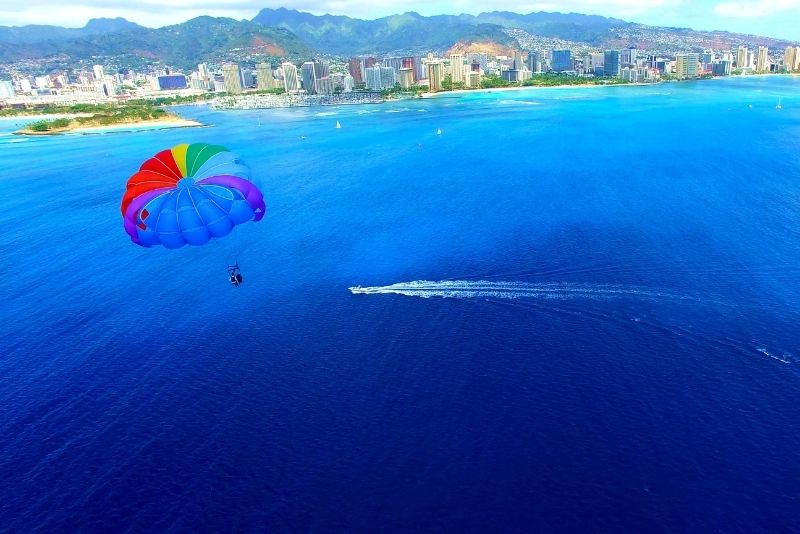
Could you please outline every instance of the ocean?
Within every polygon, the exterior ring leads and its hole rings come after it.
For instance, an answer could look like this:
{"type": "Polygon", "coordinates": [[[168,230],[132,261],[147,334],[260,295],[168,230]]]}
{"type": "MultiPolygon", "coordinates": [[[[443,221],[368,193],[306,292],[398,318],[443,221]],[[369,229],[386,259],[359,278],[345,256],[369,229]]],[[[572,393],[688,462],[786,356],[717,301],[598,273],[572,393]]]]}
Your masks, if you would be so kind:
{"type": "Polygon", "coordinates": [[[800,77],[772,76],[627,87],[539,89],[454,95],[373,105],[217,112],[200,105],[177,109],[210,127],[31,139],[12,135],[20,118],[0,122],[0,532],[136,532],[527,531],[728,532],[791,531],[800,519],[800,77]],[[185,141],[223,144],[249,164],[267,202],[267,216],[205,246],[170,250],[135,246],[124,232],[119,207],[127,178],[154,153],[185,141]],[[244,276],[242,288],[229,285],[226,267],[237,260],[244,276]]]}

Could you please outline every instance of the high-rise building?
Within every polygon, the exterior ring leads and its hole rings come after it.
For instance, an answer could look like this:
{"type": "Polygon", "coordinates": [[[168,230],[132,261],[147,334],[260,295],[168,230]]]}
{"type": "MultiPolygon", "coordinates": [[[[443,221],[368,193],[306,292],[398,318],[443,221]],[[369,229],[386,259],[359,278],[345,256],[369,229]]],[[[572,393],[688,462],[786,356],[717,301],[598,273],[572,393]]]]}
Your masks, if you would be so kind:
{"type": "Polygon", "coordinates": [[[727,60],[719,60],[712,64],[712,74],[715,76],[726,76],[731,74],[732,68],[731,61],[727,60]]]}
{"type": "Polygon", "coordinates": [[[415,58],[411,56],[403,57],[402,64],[402,68],[412,69],[412,74],[414,81],[417,79],[417,75],[416,62],[415,58]]]}
{"type": "Polygon", "coordinates": [[[256,86],[258,90],[270,90],[274,88],[274,79],[271,64],[267,63],[260,63],[256,65],[256,86]]]}
{"type": "Polygon", "coordinates": [[[0,98],[13,98],[15,95],[14,87],[11,81],[0,81],[0,98]]]}
{"type": "Polygon", "coordinates": [[[631,83],[636,83],[639,81],[637,69],[629,67],[621,68],[620,77],[625,81],[631,83]]]}
{"type": "Polygon", "coordinates": [[[197,79],[199,80],[199,84],[200,88],[207,90],[212,88],[211,85],[211,79],[206,63],[202,63],[198,65],[198,74],[197,79]]]}
{"type": "Polygon", "coordinates": [[[573,70],[572,61],[572,56],[571,51],[567,49],[561,50],[553,50],[552,55],[553,53],[552,67],[554,72],[564,72],[573,70]]]}
{"type": "Polygon", "coordinates": [[[354,88],[355,84],[355,81],[353,76],[349,74],[348,74],[344,76],[343,84],[343,88],[344,92],[352,92],[354,88]]]}
{"type": "Polygon", "coordinates": [[[386,89],[394,87],[396,80],[396,70],[392,67],[383,66],[379,67],[380,71],[381,88],[386,89]]]}
{"type": "Polygon", "coordinates": [[[399,72],[399,71],[403,66],[403,57],[387,57],[382,60],[382,66],[387,67],[391,67],[395,72],[399,72]]]}
{"type": "Polygon", "coordinates": [[[742,69],[749,67],[749,56],[747,47],[743,46],[739,46],[737,51],[736,64],[737,68],[742,69]]]}
{"type": "Polygon", "coordinates": [[[473,70],[473,72],[477,72],[482,69],[485,73],[488,69],[488,55],[484,53],[468,53],[467,56],[467,62],[472,65],[478,62],[479,70],[473,70]]]}
{"type": "Polygon", "coordinates": [[[459,83],[460,84],[464,83],[464,72],[463,68],[464,62],[464,56],[460,54],[450,54],[450,66],[451,80],[453,84],[459,83]]]}
{"type": "Polygon", "coordinates": [[[757,51],[756,70],[758,72],[765,72],[769,71],[768,47],[763,46],[759,46],[757,51]]]}
{"type": "Polygon", "coordinates": [[[381,90],[393,87],[395,83],[395,70],[391,67],[384,66],[378,64],[366,70],[367,74],[366,79],[367,88],[373,90],[381,90]]]}
{"type": "Polygon", "coordinates": [[[329,70],[329,65],[327,61],[314,60],[315,77],[318,80],[322,78],[328,77],[330,73],[329,70]]]}
{"type": "Polygon", "coordinates": [[[516,69],[505,69],[507,70],[502,70],[501,75],[503,79],[511,83],[515,83],[521,80],[521,71],[516,69]]]}
{"type": "Polygon", "coordinates": [[[594,72],[594,67],[592,61],[592,54],[585,54],[582,58],[582,73],[589,74],[594,72]]]}
{"type": "Polygon", "coordinates": [[[521,52],[517,50],[513,50],[513,58],[512,69],[517,70],[521,70],[524,66],[523,57],[521,52]]]}
{"type": "Polygon", "coordinates": [[[251,88],[256,86],[254,72],[250,70],[240,69],[242,88],[244,89],[251,88]]]}
{"type": "Polygon", "coordinates": [[[361,60],[353,56],[348,63],[348,70],[349,74],[353,77],[355,83],[363,83],[363,76],[361,64],[361,60]]]}
{"type": "Polygon", "coordinates": [[[158,85],[160,90],[172,90],[185,89],[187,86],[186,76],[182,74],[171,74],[169,75],[158,76],[158,85]]]}
{"type": "Polygon", "coordinates": [[[93,72],[94,80],[97,81],[101,82],[103,81],[105,77],[104,73],[104,69],[102,65],[94,65],[93,68],[93,72]]]}
{"type": "Polygon", "coordinates": [[[414,85],[414,72],[412,68],[401,68],[399,74],[400,82],[399,82],[402,88],[407,89],[414,85]]]}
{"type": "Polygon", "coordinates": [[[784,67],[787,71],[791,71],[796,70],[795,66],[797,62],[797,52],[800,51],[800,47],[793,47],[791,46],[786,48],[784,55],[784,67]]]}
{"type": "Polygon", "coordinates": [[[211,87],[214,92],[225,92],[224,78],[220,75],[213,75],[210,84],[211,87]]]}
{"type": "Polygon", "coordinates": [[[286,62],[281,65],[283,72],[285,89],[287,93],[299,91],[300,87],[296,65],[286,62]]]}
{"type": "Polygon", "coordinates": [[[699,74],[699,54],[695,53],[688,53],[684,54],[676,54],[676,60],[675,75],[681,78],[696,78],[699,74]]]}
{"type": "Polygon", "coordinates": [[[329,76],[325,76],[316,80],[316,86],[317,94],[326,95],[334,94],[335,86],[333,79],[329,76]]]}
{"type": "Polygon", "coordinates": [[[302,87],[309,95],[317,93],[317,86],[316,81],[317,79],[314,61],[306,61],[301,66],[302,87]]]}
{"type": "Polygon", "coordinates": [[[236,94],[243,92],[242,79],[240,69],[238,64],[226,64],[222,66],[223,79],[224,78],[225,91],[229,93],[236,94]]]}
{"type": "Polygon", "coordinates": [[[117,81],[115,76],[109,75],[105,75],[102,85],[102,92],[109,97],[114,95],[117,91],[117,81]]]}
{"type": "Polygon", "coordinates": [[[443,72],[443,66],[441,62],[429,59],[429,60],[426,64],[429,91],[434,92],[442,90],[443,72]]]}
{"type": "Polygon", "coordinates": [[[620,52],[615,50],[608,50],[604,52],[603,67],[603,75],[607,77],[619,77],[621,72],[620,67],[620,52]]]}
{"type": "Polygon", "coordinates": [[[365,68],[365,81],[367,89],[374,90],[382,90],[381,67],[377,66],[365,68]]]}
{"type": "Polygon", "coordinates": [[[636,61],[638,53],[638,50],[634,47],[630,47],[621,51],[620,60],[621,66],[632,67],[636,65],[636,61]]]}
{"type": "Polygon", "coordinates": [[[415,82],[426,78],[427,74],[427,68],[424,61],[423,57],[419,56],[415,56],[414,61],[414,68],[415,82]]]}
{"type": "Polygon", "coordinates": [[[527,65],[529,70],[534,73],[539,73],[543,72],[543,64],[542,53],[539,51],[530,50],[528,54],[528,60],[527,65]]]}

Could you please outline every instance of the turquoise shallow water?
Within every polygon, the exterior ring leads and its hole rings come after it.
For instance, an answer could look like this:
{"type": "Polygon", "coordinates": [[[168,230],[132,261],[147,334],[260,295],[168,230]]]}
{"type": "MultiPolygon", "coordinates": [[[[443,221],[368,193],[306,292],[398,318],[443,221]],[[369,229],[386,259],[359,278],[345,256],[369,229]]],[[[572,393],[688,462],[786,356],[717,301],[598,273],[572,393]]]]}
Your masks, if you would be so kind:
{"type": "Polygon", "coordinates": [[[193,106],[179,109],[210,128],[27,139],[10,135],[19,119],[0,122],[0,420],[0,530],[331,530],[490,529],[785,530],[795,525],[800,474],[800,388],[800,77],[750,77],[715,81],[634,87],[552,89],[473,94],[363,106],[224,112],[193,106]],[[220,142],[250,164],[267,200],[267,217],[207,246],[172,250],[138,248],[127,239],[118,207],[126,180],[148,156],[180,142],[220,142]],[[242,289],[229,287],[225,265],[238,259],[246,279],[242,289]],[[356,284],[370,288],[370,294],[350,294],[356,284]]]}

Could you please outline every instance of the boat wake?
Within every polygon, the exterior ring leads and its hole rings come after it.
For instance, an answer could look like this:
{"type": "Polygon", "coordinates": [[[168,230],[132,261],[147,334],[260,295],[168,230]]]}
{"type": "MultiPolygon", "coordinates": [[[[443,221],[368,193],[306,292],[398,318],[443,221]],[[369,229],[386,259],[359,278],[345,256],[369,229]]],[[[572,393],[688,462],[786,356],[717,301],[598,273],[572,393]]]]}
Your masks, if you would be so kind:
{"type": "Polygon", "coordinates": [[[721,332],[696,330],[692,323],[686,323],[682,314],[661,314],[652,312],[667,303],[691,309],[696,313],[708,306],[718,314],[726,303],[705,297],[682,294],[656,288],[616,284],[557,282],[532,283],[509,281],[484,280],[447,280],[435,281],[423,280],[404,282],[383,286],[356,286],[348,288],[354,295],[400,295],[409,297],[430,298],[473,299],[530,311],[577,316],[613,323],[631,325],[659,332],[677,339],[736,352],[751,357],[756,354],[784,364],[800,362],[793,352],[775,347],[771,344],[733,339],[721,332]],[[588,306],[587,301],[613,302],[614,306],[588,306]],[[644,316],[635,309],[646,303],[658,305],[644,307],[644,316]],[[625,300],[629,305],[622,305],[625,300]]]}
{"type": "Polygon", "coordinates": [[[542,104],[540,102],[524,100],[507,99],[498,101],[499,104],[508,105],[522,105],[537,106],[542,104]]]}
{"type": "Polygon", "coordinates": [[[495,298],[502,299],[546,299],[569,300],[583,299],[604,300],[625,298],[640,299],[677,299],[690,300],[692,297],[652,289],[625,285],[552,282],[535,283],[479,280],[452,280],[434,281],[420,280],[373,287],[354,286],[348,289],[354,294],[393,294],[414,297],[428,298],[483,299],[495,298]]]}

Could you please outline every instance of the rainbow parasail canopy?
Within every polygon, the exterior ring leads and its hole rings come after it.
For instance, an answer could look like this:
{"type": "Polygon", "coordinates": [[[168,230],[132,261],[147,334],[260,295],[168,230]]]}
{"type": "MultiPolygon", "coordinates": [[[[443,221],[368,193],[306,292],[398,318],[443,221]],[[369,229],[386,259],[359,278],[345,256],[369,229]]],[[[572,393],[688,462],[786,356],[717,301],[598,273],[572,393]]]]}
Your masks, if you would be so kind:
{"type": "Polygon", "coordinates": [[[203,245],[211,239],[229,234],[236,225],[249,221],[260,221],[266,212],[262,192],[251,182],[249,169],[235,154],[220,146],[202,143],[182,144],[160,152],[143,163],[139,171],[129,178],[121,206],[125,230],[133,242],[144,247],[159,245],[172,249],[187,245],[203,245]]]}

